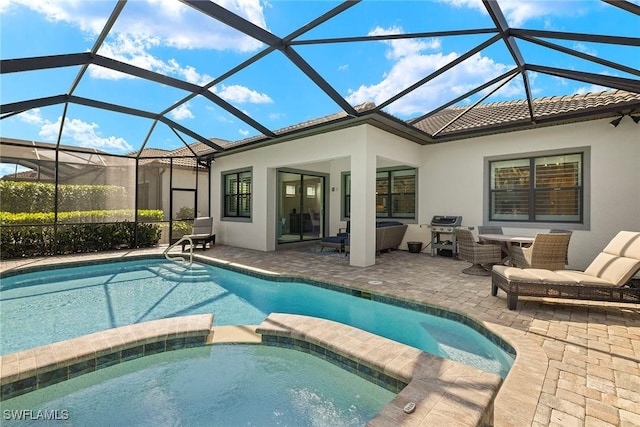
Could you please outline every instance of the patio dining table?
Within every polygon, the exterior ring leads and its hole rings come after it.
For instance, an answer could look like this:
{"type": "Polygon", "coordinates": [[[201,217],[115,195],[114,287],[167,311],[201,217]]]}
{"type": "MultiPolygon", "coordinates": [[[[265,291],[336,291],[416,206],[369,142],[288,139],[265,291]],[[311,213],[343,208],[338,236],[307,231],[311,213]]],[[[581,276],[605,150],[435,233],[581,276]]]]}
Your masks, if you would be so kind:
{"type": "Polygon", "coordinates": [[[528,245],[533,243],[536,237],[526,236],[511,235],[497,234],[479,234],[478,237],[480,241],[491,242],[496,242],[500,243],[503,249],[503,252],[507,254],[505,258],[502,260],[504,264],[509,265],[510,263],[512,251],[512,245],[516,244],[520,246],[524,245],[528,245]]]}

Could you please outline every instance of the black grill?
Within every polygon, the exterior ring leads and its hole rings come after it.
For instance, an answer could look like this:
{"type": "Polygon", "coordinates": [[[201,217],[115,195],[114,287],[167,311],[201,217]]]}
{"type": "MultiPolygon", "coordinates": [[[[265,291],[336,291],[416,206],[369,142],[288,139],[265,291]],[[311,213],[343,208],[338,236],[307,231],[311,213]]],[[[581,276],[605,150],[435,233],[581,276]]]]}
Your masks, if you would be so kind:
{"type": "Polygon", "coordinates": [[[442,226],[453,227],[460,226],[462,222],[462,216],[439,216],[437,215],[432,218],[431,223],[432,226],[442,226]]]}
{"type": "Polygon", "coordinates": [[[462,222],[462,216],[445,216],[435,215],[431,221],[431,256],[439,255],[457,258],[457,247],[454,229],[460,227],[462,222]]]}

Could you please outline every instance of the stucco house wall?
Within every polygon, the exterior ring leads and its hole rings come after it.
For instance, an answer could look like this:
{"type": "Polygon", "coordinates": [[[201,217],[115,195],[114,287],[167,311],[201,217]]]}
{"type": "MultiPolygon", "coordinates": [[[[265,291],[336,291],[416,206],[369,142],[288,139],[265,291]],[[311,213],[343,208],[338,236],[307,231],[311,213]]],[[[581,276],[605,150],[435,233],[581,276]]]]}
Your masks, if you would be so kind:
{"type": "MultiPolygon", "coordinates": [[[[299,169],[332,174],[328,187],[336,187],[336,192],[329,190],[329,209],[332,214],[332,209],[339,205],[339,201],[336,197],[340,190],[339,177],[333,176],[336,169],[333,162],[342,163],[349,158],[353,147],[358,141],[365,141],[366,133],[363,127],[353,127],[325,134],[306,137],[291,141],[242,152],[217,157],[213,165],[211,189],[212,209],[218,241],[224,244],[259,250],[274,250],[276,245],[275,231],[276,205],[275,197],[276,191],[276,169],[281,168],[299,169]],[[231,219],[222,220],[223,201],[222,196],[222,177],[225,172],[250,167],[253,173],[252,180],[252,218],[250,222],[231,219]]],[[[338,228],[335,223],[330,223],[330,231],[338,228]]]]}
{"type": "MultiPolygon", "coordinates": [[[[588,224],[573,233],[570,249],[570,268],[583,269],[619,230],[640,230],[640,128],[628,119],[615,128],[610,127],[608,119],[597,120],[467,139],[431,145],[420,145],[366,124],[241,152],[226,154],[217,158],[213,166],[211,189],[212,207],[219,243],[266,251],[276,249],[275,226],[276,205],[275,196],[276,168],[289,168],[329,173],[328,192],[329,233],[333,234],[345,224],[341,219],[341,175],[345,170],[352,173],[352,207],[352,217],[364,218],[362,230],[352,230],[366,246],[375,216],[375,168],[402,164],[418,167],[418,206],[417,219],[411,222],[401,249],[405,247],[408,240],[430,241],[428,225],[433,215],[461,215],[465,226],[480,226],[485,219],[485,157],[505,155],[530,155],[555,149],[590,147],[588,183],[589,187],[588,224]],[[253,209],[250,223],[221,219],[222,197],[221,173],[241,168],[253,168],[253,209]]],[[[550,229],[548,225],[533,224],[520,227],[505,227],[505,232],[532,235],[550,229]]],[[[369,249],[361,254],[352,248],[352,257],[359,257],[354,265],[368,265],[376,260],[369,249]]]]}
{"type": "MultiPolygon", "coordinates": [[[[425,221],[434,214],[463,215],[463,225],[477,226],[483,223],[483,207],[487,195],[484,189],[484,158],[489,156],[529,154],[564,148],[590,147],[590,199],[585,209],[589,211],[590,222],[584,230],[573,230],[569,251],[569,268],[584,269],[619,230],[640,230],[640,127],[630,120],[624,121],[616,128],[611,127],[608,119],[591,121],[481,137],[434,145],[424,147],[423,175],[427,175],[427,180],[421,187],[420,199],[425,221]]],[[[524,227],[513,228],[504,227],[505,233],[531,235],[549,230],[549,225],[531,224],[524,227]]]]}

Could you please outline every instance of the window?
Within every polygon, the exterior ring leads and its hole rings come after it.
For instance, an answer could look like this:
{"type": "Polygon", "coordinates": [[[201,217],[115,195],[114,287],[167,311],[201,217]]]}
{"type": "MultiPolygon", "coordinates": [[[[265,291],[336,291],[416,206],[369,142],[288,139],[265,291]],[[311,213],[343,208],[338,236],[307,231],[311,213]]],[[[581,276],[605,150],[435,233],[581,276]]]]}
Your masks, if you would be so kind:
{"type": "Polygon", "coordinates": [[[351,178],[350,174],[343,174],[342,180],[343,182],[343,218],[350,218],[351,194],[351,178]]]}
{"type": "Polygon", "coordinates": [[[224,189],[224,217],[228,217],[251,218],[251,202],[252,180],[252,171],[243,170],[238,172],[227,173],[223,175],[224,189]]]}
{"type": "Polygon", "coordinates": [[[582,223],[584,211],[584,153],[568,153],[570,154],[549,155],[516,159],[489,161],[490,180],[489,191],[489,221],[496,221],[582,223]]]}
{"type": "MultiPolygon", "coordinates": [[[[416,215],[416,168],[406,168],[404,169],[398,169],[378,171],[376,175],[376,216],[379,218],[392,218],[415,219],[416,215]]],[[[351,185],[350,174],[343,174],[343,210],[345,219],[350,217],[351,185]]]]}

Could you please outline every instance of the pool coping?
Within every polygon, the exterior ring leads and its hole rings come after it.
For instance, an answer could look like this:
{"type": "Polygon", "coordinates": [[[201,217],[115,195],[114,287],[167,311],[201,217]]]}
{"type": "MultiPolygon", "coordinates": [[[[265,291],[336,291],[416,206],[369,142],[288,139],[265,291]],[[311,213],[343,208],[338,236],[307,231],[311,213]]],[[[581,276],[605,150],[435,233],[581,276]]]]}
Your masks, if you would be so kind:
{"type": "Polygon", "coordinates": [[[203,314],[161,319],[119,327],[0,356],[0,400],[4,400],[119,363],[152,354],[179,349],[205,345],[210,338],[214,314],[203,314]]]}
{"type": "Polygon", "coordinates": [[[366,425],[373,427],[394,425],[411,426],[429,426],[450,424],[476,426],[493,425],[494,402],[502,383],[501,377],[454,361],[443,358],[345,324],[308,316],[278,313],[271,313],[255,331],[261,335],[264,343],[292,348],[321,356],[327,360],[382,386],[388,386],[388,377],[397,382],[399,392],[390,403],[366,425]],[[405,405],[415,403],[415,409],[410,413],[405,413],[405,405]]]}
{"type": "Polygon", "coordinates": [[[386,426],[391,425],[418,426],[439,425],[455,421],[457,425],[481,426],[493,424],[494,401],[502,383],[500,376],[427,353],[417,349],[345,324],[309,316],[278,313],[271,313],[259,326],[247,325],[213,327],[214,314],[194,315],[161,319],[115,328],[6,355],[0,357],[1,401],[126,361],[162,352],[211,344],[235,343],[273,345],[306,352],[322,358],[397,394],[391,402],[369,422],[368,426],[386,426]],[[411,402],[416,405],[412,413],[405,413],[404,406],[411,402]]]}

